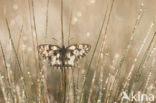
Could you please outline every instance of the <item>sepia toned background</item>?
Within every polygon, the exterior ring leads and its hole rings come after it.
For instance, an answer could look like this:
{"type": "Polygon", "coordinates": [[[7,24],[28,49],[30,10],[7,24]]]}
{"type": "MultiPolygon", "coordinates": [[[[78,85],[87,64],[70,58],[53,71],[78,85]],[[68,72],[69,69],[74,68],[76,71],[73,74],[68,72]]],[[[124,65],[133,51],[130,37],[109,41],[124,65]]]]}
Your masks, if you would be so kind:
{"type": "MultiPolygon", "coordinates": [[[[106,80],[110,81],[111,85],[111,79],[115,78],[116,69],[121,62],[122,62],[122,66],[120,70],[120,75],[118,78],[122,79],[113,87],[121,86],[121,90],[126,77],[132,73],[131,79],[141,65],[142,70],[141,75],[136,88],[140,91],[145,88],[151,88],[152,93],[156,95],[156,60],[155,62],[156,56],[156,43],[155,38],[148,51],[147,57],[144,62],[144,57],[156,30],[155,24],[156,20],[156,0],[115,0],[112,7],[112,0],[64,0],[63,17],[63,21],[65,42],[65,46],[68,46],[68,39],[70,40],[70,44],[83,43],[90,44],[92,48],[88,55],[83,59],[79,61],[79,70],[75,68],[75,74],[73,73],[76,79],[79,83],[77,84],[80,90],[81,89],[81,85],[83,73],[87,71],[86,65],[88,66],[95,48],[96,48],[95,54],[93,60],[89,69],[89,74],[87,78],[87,87],[90,87],[94,73],[97,70],[96,80],[93,94],[96,93],[96,89],[101,90],[97,87],[99,82],[98,81],[100,78],[100,70],[97,68],[103,68],[103,86],[104,86],[106,80]],[[104,26],[97,47],[96,45],[100,31],[103,22],[103,18],[104,20],[104,26]],[[98,57],[100,54],[100,58],[104,57],[104,59],[100,60],[100,63],[97,63],[98,57]],[[145,85],[147,81],[148,81],[147,87],[145,85]],[[104,47],[101,46],[104,42],[104,47]],[[121,61],[124,56],[124,61],[121,61]],[[150,75],[150,80],[147,80],[150,75]],[[80,75],[76,73],[79,71],[80,75]],[[103,48],[102,52],[99,51],[103,48]],[[105,20],[104,18],[105,14],[106,14],[105,20]],[[133,65],[135,69],[133,71],[133,65]],[[110,74],[112,76],[109,78],[110,74]],[[139,90],[138,88],[143,88],[139,90]],[[143,61],[143,65],[141,64],[143,61]]],[[[48,6],[47,4],[48,0],[34,0],[34,4],[32,8],[32,0],[0,0],[0,40],[2,44],[6,58],[7,67],[11,69],[13,78],[12,82],[14,81],[16,87],[19,81],[19,76],[16,64],[17,65],[14,52],[13,54],[12,44],[9,39],[9,35],[6,23],[6,19],[8,20],[9,26],[14,44],[25,75],[27,77],[31,76],[32,80],[31,83],[35,82],[36,72],[34,59],[34,51],[38,45],[36,43],[34,48],[33,43],[34,42],[37,34],[37,43],[40,44],[50,44],[57,45],[61,46],[61,24],[60,19],[61,13],[60,4],[60,0],[49,0],[48,6]],[[33,16],[33,7],[34,9],[34,19],[33,16]],[[35,20],[35,26],[33,21],[33,20],[35,20]]],[[[42,66],[42,68],[45,68],[45,72],[46,78],[44,78],[46,82],[46,86],[48,94],[52,101],[56,101],[56,97],[59,78],[60,74],[60,70],[55,70],[51,67],[47,65],[42,66]]],[[[0,63],[1,75],[6,76],[6,73],[2,54],[0,51],[0,63]]],[[[0,101],[4,101],[3,97],[4,97],[3,91],[1,89],[1,99],[0,101]]],[[[86,89],[86,98],[89,98],[89,90],[86,89]]],[[[100,100],[105,101],[105,97],[103,95],[100,100]]],[[[118,99],[112,99],[111,97],[111,101],[115,101],[118,99]]],[[[111,93],[115,96],[115,91],[111,93]]],[[[27,82],[30,80],[26,78],[27,82]]],[[[69,76],[72,74],[69,72],[69,76]]],[[[107,89],[110,85],[107,85],[107,89]]],[[[106,92],[103,90],[104,94],[106,92]]]]}

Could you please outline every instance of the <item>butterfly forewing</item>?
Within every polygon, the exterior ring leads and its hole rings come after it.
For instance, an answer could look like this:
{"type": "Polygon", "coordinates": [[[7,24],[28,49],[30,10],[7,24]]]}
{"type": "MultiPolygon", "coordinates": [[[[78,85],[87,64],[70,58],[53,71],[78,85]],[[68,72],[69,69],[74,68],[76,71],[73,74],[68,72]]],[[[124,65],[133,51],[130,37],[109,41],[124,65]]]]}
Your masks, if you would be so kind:
{"type": "Polygon", "coordinates": [[[86,55],[90,50],[91,46],[87,44],[78,44],[80,45],[76,44],[75,44],[68,46],[66,49],[66,56],[65,54],[66,58],[65,61],[66,59],[65,64],[68,65],[69,65],[73,67],[74,65],[75,67],[75,65],[79,59],[80,59],[86,55]]]}
{"type": "Polygon", "coordinates": [[[61,48],[59,46],[55,45],[43,44],[44,45],[39,45],[38,49],[39,51],[39,56],[45,60],[48,60],[50,64],[50,65],[54,66],[57,65],[61,65],[62,64],[60,59],[61,57],[60,52],[61,48]]]}

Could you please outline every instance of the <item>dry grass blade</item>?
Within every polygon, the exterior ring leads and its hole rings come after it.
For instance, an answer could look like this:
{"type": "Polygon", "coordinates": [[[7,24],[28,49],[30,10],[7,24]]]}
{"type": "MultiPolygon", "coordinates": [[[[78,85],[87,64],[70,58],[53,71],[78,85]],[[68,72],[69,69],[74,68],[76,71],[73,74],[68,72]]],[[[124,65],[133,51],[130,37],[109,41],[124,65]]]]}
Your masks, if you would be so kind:
{"type": "Polygon", "coordinates": [[[47,38],[48,26],[48,19],[49,7],[49,0],[47,0],[46,13],[46,20],[45,33],[45,42],[47,38]]]}
{"type": "MultiPolygon", "coordinates": [[[[144,48],[146,41],[147,43],[147,38],[148,38],[150,33],[149,30],[145,37],[142,44],[141,45],[135,58],[132,65],[131,64],[130,70],[126,78],[125,77],[125,81],[124,81],[122,90],[120,93],[118,100],[120,101],[122,95],[122,91],[123,91],[126,89],[129,84],[131,79],[132,79],[132,76],[136,67],[136,63],[138,59],[138,57],[139,57],[142,50],[143,50],[143,46],[144,48]]],[[[151,42],[152,43],[154,38],[152,38],[152,39],[148,47],[151,46],[151,42]]],[[[154,36],[153,37],[156,35],[154,33],[154,36]]],[[[150,28],[151,30],[151,27],[150,28]]],[[[147,52],[147,51],[146,50],[146,52],[147,52]]],[[[146,53],[145,52],[145,54],[146,54],[146,53]]]]}
{"type": "MultiPolygon", "coordinates": [[[[124,53],[122,55],[120,61],[119,59],[119,63],[117,67],[116,66],[117,72],[117,74],[115,76],[115,80],[112,85],[113,86],[115,86],[115,82],[116,83],[120,83],[121,79],[120,80],[120,75],[122,68],[122,67],[124,64],[126,60],[125,60],[128,55],[128,53],[130,49],[130,48],[132,45],[132,43],[135,38],[134,38],[136,34],[136,31],[142,19],[144,12],[142,9],[143,9],[143,5],[142,4],[140,9],[139,7],[139,12],[134,26],[133,30],[132,30],[130,39],[126,48],[125,49],[124,53]]],[[[117,89],[118,90],[120,87],[121,86],[118,86],[117,89]]],[[[119,94],[117,93],[118,91],[117,92],[116,90],[116,94],[119,94]]],[[[112,92],[111,90],[109,94],[112,92]]],[[[121,84],[117,84],[119,85],[121,84]]]]}
{"type": "Polygon", "coordinates": [[[22,26],[20,30],[19,35],[18,43],[16,44],[18,44],[17,47],[17,52],[18,54],[21,42],[22,35],[23,27],[23,23],[22,26]]]}
{"type": "Polygon", "coordinates": [[[18,68],[21,74],[20,76],[23,77],[22,81],[23,79],[23,84],[25,92],[25,96],[26,96],[27,103],[29,103],[29,98],[27,92],[26,86],[26,82],[24,77],[24,73],[23,73],[19,59],[15,48],[14,43],[12,38],[11,33],[8,22],[7,18],[5,19],[6,21],[6,23],[9,34],[9,39],[11,40],[11,44],[13,48],[14,54],[15,54],[18,66],[18,68]]]}
{"type": "MultiPolygon", "coordinates": [[[[13,101],[13,103],[15,103],[15,102],[12,89],[11,90],[11,85],[8,74],[8,70],[7,66],[6,59],[3,48],[0,40],[0,45],[3,58],[5,68],[7,73],[6,72],[7,77],[6,77],[8,84],[9,93],[11,94],[11,97],[13,101]]],[[[1,69],[0,72],[1,74],[1,69]]]]}
{"type": "MultiPolygon", "coordinates": [[[[119,70],[117,75],[117,79],[120,75],[122,66],[123,66],[125,60],[129,50],[133,41],[136,34],[137,27],[138,27],[140,23],[144,13],[143,11],[140,11],[138,15],[133,29],[131,35],[130,39],[124,53],[123,54],[119,63],[119,66],[116,68],[119,70]]],[[[140,9],[142,10],[143,6],[142,5],[140,9]]]]}
{"type": "MultiPolygon", "coordinates": [[[[38,79],[38,69],[37,60],[36,51],[36,47],[34,39],[33,30],[34,30],[33,27],[32,18],[31,20],[32,16],[31,4],[30,0],[28,0],[29,11],[29,15],[30,19],[29,18],[30,22],[31,32],[32,42],[33,50],[33,54],[34,58],[33,56],[34,62],[34,66],[36,74],[36,82],[38,79]]],[[[37,91],[40,89],[36,88],[36,96],[37,94],[38,96],[38,92],[37,91]]],[[[38,102],[37,96],[35,98],[36,102],[38,102]]]]}
{"type": "MultiPolygon", "coordinates": [[[[113,11],[114,0],[113,0],[111,6],[108,18],[105,30],[105,34],[104,32],[101,48],[99,54],[97,59],[98,59],[96,64],[96,68],[97,68],[95,71],[93,75],[93,77],[91,85],[88,99],[88,103],[92,102],[91,101],[91,99],[93,91],[95,80],[99,66],[101,54],[103,53],[105,44],[106,42],[107,33],[109,22],[111,17],[112,9],[113,11]]],[[[107,5],[107,9],[106,10],[105,17],[106,17],[108,10],[107,12],[108,8],[108,3],[107,5]]]]}
{"type": "Polygon", "coordinates": [[[71,13],[70,18],[69,22],[70,20],[69,24],[69,28],[68,41],[68,46],[70,43],[71,29],[72,19],[72,11],[71,13]]]}
{"type": "Polygon", "coordinates": [[[151,47],[156,35],[156,32],[155,32],[148,46],[148,48],[147,48],[145,53],[138,68],[137,69],[134,79],[134,85],[135,85],[136,81],[137,83],[140,78],[142,71],[143,68],[142,67],[145,62],[147,57],[148,57],[148,53],[149,53],[151,47]]]}
{"type": "MultiPolygon", "coordinates": [[[[37,65],[38,67],[36,73],[37,71],[37,77],[36,78],[37,82],[37,86],[36,90],[37,88],[37,93],[38,97],[37,101],[40,103],[41,101],[42,94],[41,93],[41,76],[40,78],[41,70],[40,63],[39,59],[37,59],[38,61],[37,65]]],[[[36,47],[38,47],[38,38],[36,25],[35,12],[34,8],[35,10],[34,5],[34,0],[32,0],[32,4],[31,2],[32,6],[32,11],[33,23],[35,34],[35,38],[36,42],[35,40],[36,44],[36,47]]],[[[39,54],[37,49],[36,51],[37,55],[36,58],[39,58],[39,54]]],[[[36,54],[35,53],[35,55],[36,55],[36,54]]]]}
{"type": "Polygon", "coordinates": [[[93,59],[95,55],[97,49],[98,43],[99,45],[100,38],[102,34],[102,32],[105,22],[106,16],[106,12],[105,14],[102,22],[102,26],[101,26],[100,30],[96,44],[92,55],[91,58],[91,59],[87,68],[86,75],[85,73],[84,80],[82,86],[82,92],[81,90],[82,93],[80,97],[80,101],[82,101],[79,103],[82,103],[83,99],[84,92],[83,94],[86,83],[86,77],[88,76],[89,72],[89,70],[93,61],[93,59]]]}

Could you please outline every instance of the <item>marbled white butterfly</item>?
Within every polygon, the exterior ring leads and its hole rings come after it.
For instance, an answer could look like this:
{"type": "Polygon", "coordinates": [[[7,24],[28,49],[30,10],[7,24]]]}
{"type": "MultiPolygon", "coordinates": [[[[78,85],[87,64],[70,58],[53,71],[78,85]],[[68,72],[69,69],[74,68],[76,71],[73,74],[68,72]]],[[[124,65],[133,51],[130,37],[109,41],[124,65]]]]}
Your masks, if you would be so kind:
{"type": "Polygon", "coordinates": [[[81,59],[83,57],[90,51],[91,47],[89,44],[74,44],[67,47],[63,46],[62,48],[56,45],[44,44],[38,46],[39,54],[40,57],[45,60],[48,60],[49,64],[53,67],[60,68],[64,67],[67,68],[75,67],[75,66],[79,59],[81,59]]]}

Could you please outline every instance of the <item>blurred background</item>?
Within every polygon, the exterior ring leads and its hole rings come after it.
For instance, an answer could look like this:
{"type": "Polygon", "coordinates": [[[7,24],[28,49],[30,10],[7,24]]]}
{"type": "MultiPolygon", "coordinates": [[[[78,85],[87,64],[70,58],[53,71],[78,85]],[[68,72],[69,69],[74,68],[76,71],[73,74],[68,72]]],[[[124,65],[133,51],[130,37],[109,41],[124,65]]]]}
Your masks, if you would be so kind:
{"type": "MultiPolygon", "coordinates": [[[[131,71],[131,67],[134,63],[137,69],[141,63],[155,31],[156,31],[155,23],[156,21],[156,0],[114,0],[113,7],[112,4],[113,0],[63,0],[64,4],[63,11],[63,23],[64,29],[65,45],[68,46],[68,39],[70,40],[70,44],[81,43],[85,43],[90,44],[92,48],[88,55],[83,59],[79,61],[79,66],[80,70],[80,74],[87,70],[85,66],[89,64],[91,57],[96,46],[96,44],[103,21],[104,16],[106,15],[104,22],[104,26],[101,35],[91,66],[89,69],[89,76],[87,80],[87,86],[90,86],[93,76],[97,68],[96,64],[100,65],[104,65],[103,81],[106,81],[106,77],[110,75],[115,75],[116,71],[115,72],[116,67],[121,61],[122,56],[126,53],[123,65],[122,64],[120,79],[121,77],[120,85],[123,79],[123,81],[131,71]],[[97,58],[102,47],[104,49],[101,53],[105,59],[98,64],[97,62],[97,58]],[[105,46],[101,47],[103,41],[105,46]],[[129,48],[127,52],[126,51],[127,46],[129,48]]],[[[61,27],[60,16],[61,12],[60,5],[60,0],[34,0],[33,5],[31,0],[0,0],[0,39],[5,53],[7,65],[13,72],[15,81],[18,82],[17,78],[20,76],[15,71],[16,69],[15,56],[11,47],[11,43],[9,39],[9,35],[6,23],[6,18],[7,18],[13,41],[19,58],[23,68],[26,72],[25,74],[31,75],[33,80],[36,75],[34,64],[33,54],[35,49],[33,49],[33,40],[34,42],[37,34],[38,44],[50,44],[61,45],[61,27]],[[33,16],[33,8],[34,10],[34,19],[33,16]],[[35,20],[35,26],[33,21],[33,20],[35,20]],[[52,39],[55,38],[56,40],[52,39]]],[[[141,80],[138,85],[140,85],[138,88],[142,87],[142,83],[146,81],[150,73],[151,77],[148,86],[152,86],[153,93],[155,92],[156,82],[156,69],[155,71],[156,64],[155,60],[156,54],[155,48],[156,43],[155,40],[150,48],[147,60],[142,67],[141,80]]],[[[55,100],[56,96],[57,81],[59,80],[60,72],[59,70],[53,70],[51,66],[45,65],[46,71],[46,79],[48,91],[49,95],[55,100]]],[[[0,51],[0,67],[2,74],[5,74],[4,64],[2,54],[0,51]]],[[[97,74],[96,80],[100,78],[97,74]]],[[[79,71],[79,70],[75,69],[75,72],[79,71]]],[[[81,83],[81,79],[77,80],[81,83]]],[[[35,83],[35,80],[30,81],[35,83]]],[[[88,94],[89,90],[86,91],[88,94]]],[[[100,75],[100,70],[98,72],[100,75]]],[[[81,78],[81,74],[80,77],[76,77],[81,78]]]]}

